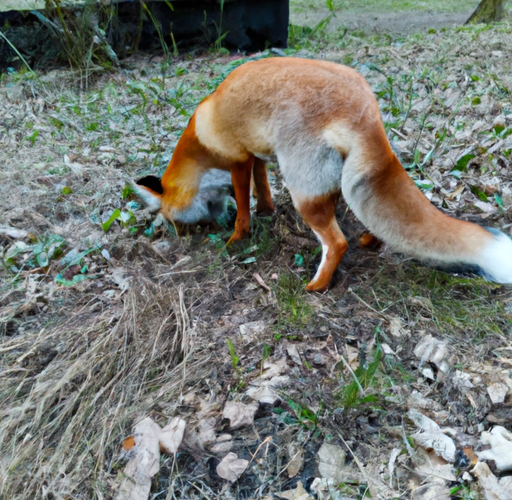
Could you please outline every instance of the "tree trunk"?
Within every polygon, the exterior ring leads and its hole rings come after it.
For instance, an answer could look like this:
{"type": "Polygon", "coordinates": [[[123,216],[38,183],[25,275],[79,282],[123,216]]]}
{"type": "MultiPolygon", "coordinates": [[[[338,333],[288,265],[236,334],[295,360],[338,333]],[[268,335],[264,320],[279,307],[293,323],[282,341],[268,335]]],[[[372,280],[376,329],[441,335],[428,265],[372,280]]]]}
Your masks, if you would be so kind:
{"type": "Polygon", "coordinates": [[[495,21],[499,21],[503,18],[504,14],[503,0],[481,0],[475,10],[466,22],[465,24],[476,23],[489,23],[495,21]]]}

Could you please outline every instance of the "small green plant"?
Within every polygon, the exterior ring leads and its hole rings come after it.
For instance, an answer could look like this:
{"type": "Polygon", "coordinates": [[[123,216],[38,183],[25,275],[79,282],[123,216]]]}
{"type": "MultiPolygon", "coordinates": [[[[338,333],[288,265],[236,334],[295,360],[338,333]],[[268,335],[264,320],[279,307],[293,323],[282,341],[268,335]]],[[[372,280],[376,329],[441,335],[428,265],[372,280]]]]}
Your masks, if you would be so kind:
{"type": "Polygon", "coordinates": [[[355,371],[351,371],[351,375],[354,379],[350,383],[343,386],[341,390],[341,398],[344,408],[347,409],[362,405],[366,403],[373,402],[377,400],[376,396],[371,394],[364,396],[364,390],[371,386],[378,369],[383,356],[383,351],[378,343],[377,348],[373,354],[373,360],[367,365],[363,362],[359,365],[355,371]]]}
{"type": "Polygon", "coordinates": [[[238,372],[239,368],[238,369],[239,358],[236,354],[234,345],[232,341],[228,338],[226,338],[226,342],[228,347],[229,353],[231,357],[232,363],[233,368],[235,372],[238,372]]]}
{"type": "Polygon", "coordinates": [[[215,29],[216,27],[217,37],[213,45],[215,51],[218,52],[222,51],[222,42],[226,37],[230,31],[222,32],[222,26],[224,10],[224,6],[225,0],[220,0],[220,10],[219,21],[218,25],[214,20],[215,29]]]}
{"type": "Polygon", "coordinates": [[[241,390],[245,385],[242,372],[239,366],[238,367],[239,362],[239,358],[236,354],[234,345],[232,341],[228,338],[226,338],[226,341],[231,359],[234,372],[235,376],[238,380],[237,384],[235,387],[235,391],[241,390]]]}
{"type": "Polygon", "coordinates": [[[132,195],[135,194],[135,191],[131,184],[126,184],[123,189],[121,195],[121,197],[123,200],[128,198],[132,195]]]}
{"type": "Polygon", "coordinates": [[[32,268],[37,267],[48,267],[51,261],[61,256],[67,245],[66,241],[60,236],[55,234],[48,234],[35,239],[32,244],[28,244],[22,241],[17,241],[6,250],[2,259],[4,266],[14,272],[18,272],[20,268],[27,266],[32,268]]]}
{"type": "Polygon", "coordinates": [[[111,226],[114,221],[119,220],[122,226],[130,228],[130,233],[134,233],[138,230],[134,226],[136,222],[136,219],[133,213],[129,210],[125,210],[115,209],[111,215],[108,220],[102,223],[102,227],[105,232],[107,232],[111,226]]]}
{"type": "Polygon", "coordinates": [[[309,323],[313,314],[313,307],[307,303],[306,299],[305,284],[296,274],[292,273],[282,274],[275,290],[277,300],[278,314],[278,327],[289,326],[304,327],[309,323]]]}
{"type": "Polygon", "coordinates": [[[25,139],[26,139],[30,142],[33,147],[39,134],[39,131],[35,130],[30,136],[26,136],[25,139]]]}
{"type": "Polygon", "coordinates": [[[263,345],[262,359],[261,362],[261,373],[263,373],[264,365],[264,364],[266,360],[270,355],[272,351],[272,347],[269,345],[265,343],[263,345]]]}
{"type": "Polygon", "coordinates": [[[279,419],[287,425],[297,426],[299,425],[310,431],[318,430],[318,425],[319,419],[317,414],[307,406],[296,402],[291,399],[285,400],[293,412],[293,417],[289,412],[282,408],[276,408],[272,411],[280,416],[279,419]]]}

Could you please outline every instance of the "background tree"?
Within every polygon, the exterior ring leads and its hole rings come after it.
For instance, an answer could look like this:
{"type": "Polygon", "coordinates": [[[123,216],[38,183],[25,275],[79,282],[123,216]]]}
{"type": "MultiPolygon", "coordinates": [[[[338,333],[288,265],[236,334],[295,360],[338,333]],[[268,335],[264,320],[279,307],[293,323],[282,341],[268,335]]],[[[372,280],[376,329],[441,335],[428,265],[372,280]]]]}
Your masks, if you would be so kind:
{"type": "Polygon", "coordinates": [[[475,10],[465,23],[488,23],[501,20],[503,18],[504,14],[503,0],[481,0],[475,10]]]}

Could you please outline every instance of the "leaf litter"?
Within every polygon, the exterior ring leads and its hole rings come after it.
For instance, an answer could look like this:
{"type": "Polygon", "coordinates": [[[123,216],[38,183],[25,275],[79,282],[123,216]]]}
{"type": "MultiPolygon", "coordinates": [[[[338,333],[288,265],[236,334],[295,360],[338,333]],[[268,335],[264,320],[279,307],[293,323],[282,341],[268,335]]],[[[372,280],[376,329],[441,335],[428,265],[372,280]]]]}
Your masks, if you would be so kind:
{"type": "MultiPolygon", "coordinates": [[[[511,291],[470,277],[448,275],[380,249],[378,253],[355,249],[363,229],[342,206],[339,215],[351,245],[332,290],[322,297],[303,294],[303,283],[314,270],[316,242],[294,212],[277,171],[268,170],[277,209],[272,221],[254,220],[254,237],[245,249],[222,250],[224,228],[176,228],[155,220],[130,194],[130,181],[145,174],[160,174],[193,109],[243,57],[206,55],[172,61],[163,79],[161,65],[141,57],[128,60],[120,70],[102,73],[87,92],[78,91],[74,73],[61,69],[37,77],[14,75],[0,82],[0,158],[2,162],[0,252],[3,266],[0,271],[0,494],[8,498],[124,498],[140,486],[139,498],[231,498],[356,499],[370,493],[373,498],[467,498],[481,493],[485,499],[510,499],[510,423],[512,419],[511,291]],[[226,347],[226,337],[233,343],[232,355],[226,347]]],[[[506,24],[415,35],[405,38],[327,37],[289,54],[350,63],[364,75],[375,90],[391,138],[409,172],[432,202],[451,214],[510,232],[512,199],[512,120],[510,62],[511,29],[506,24]]]]}

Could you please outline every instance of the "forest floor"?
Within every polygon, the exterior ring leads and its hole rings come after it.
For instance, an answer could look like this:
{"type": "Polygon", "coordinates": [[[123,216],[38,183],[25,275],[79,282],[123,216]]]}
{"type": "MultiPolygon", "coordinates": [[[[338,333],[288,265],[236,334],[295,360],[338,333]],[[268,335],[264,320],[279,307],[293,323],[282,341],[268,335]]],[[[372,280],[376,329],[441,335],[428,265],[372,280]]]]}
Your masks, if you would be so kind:
{"type": "Polygon", "coordinates": [[[289,49],[246,56],[210,53],[166,61],[160,57],[139,56],[123,61],[122,69],[96,72],[86,81],[75,72],[63,69],[36,73],[15,73],[0,79],[0,499],[111,499],[130,486],[123,470],[139,459],[140,443],[129,451],[130,435],[158,440],[158,427],[170,423],[176,453],[162,453],[147,487],[151,499],[363,499],[444,499],[511,498],[510,453],[512,410],[512,290],[474,276],[445,273],[382,247],[372,251],[357,247],[364,228],[341,201],[337,217],[350,245],[329,292],[307,294],[304,288],[319,263],[319,244],[294,210],[276,165],[268,169],[276,208],[273,217],[252,219],[252,238],[224,249],[234,221],[203,227],[175,228],[155,219],[132,193],[131,180],[150,174],[161,175],[179,137],[195,107],[234,67],[251,58],[288,56],[318,58],[350,65],[366,77],[376,94],[388,133],[410,175],[433,203],[452,216],[511,233],[512,223],[512,29],[506,24],[429,30],[405,36],[292,26],[289,49]]]}

